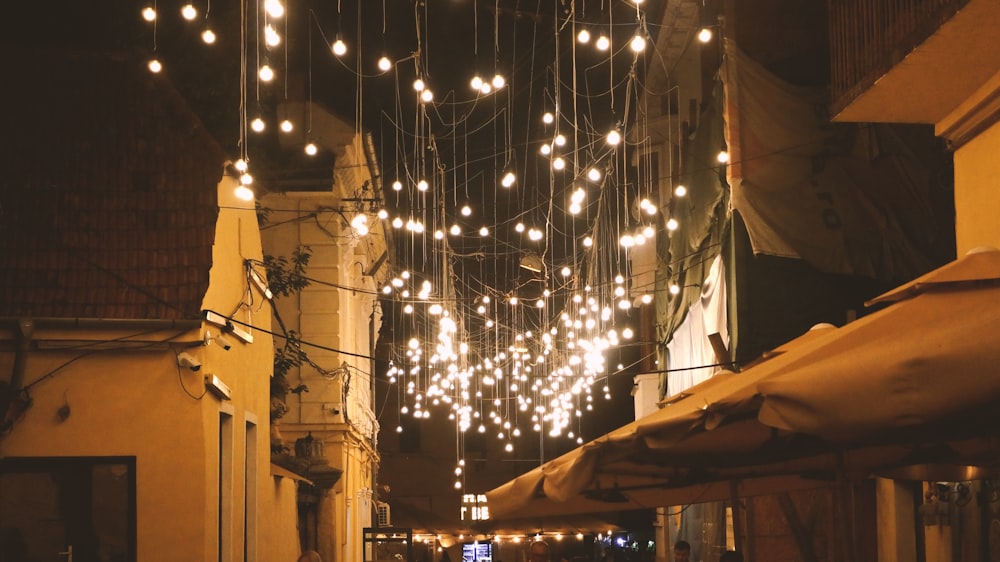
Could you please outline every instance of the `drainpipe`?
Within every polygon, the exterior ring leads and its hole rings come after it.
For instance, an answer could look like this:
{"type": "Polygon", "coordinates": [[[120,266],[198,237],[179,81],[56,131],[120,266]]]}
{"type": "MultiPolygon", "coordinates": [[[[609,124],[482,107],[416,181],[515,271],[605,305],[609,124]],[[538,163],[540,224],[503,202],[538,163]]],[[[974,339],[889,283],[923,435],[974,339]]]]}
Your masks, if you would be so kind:
{"type": "Polygon", "coordinates": [[[27,318],[16,319],[17,342],[12,374],[9,385],[6,389],[0,387],[0,431],[5,430],[8,422],[8,414],[16,397],[20,393],[26,368],[27,357],[34,332],[34,324],[32,320],[27,318]]]}

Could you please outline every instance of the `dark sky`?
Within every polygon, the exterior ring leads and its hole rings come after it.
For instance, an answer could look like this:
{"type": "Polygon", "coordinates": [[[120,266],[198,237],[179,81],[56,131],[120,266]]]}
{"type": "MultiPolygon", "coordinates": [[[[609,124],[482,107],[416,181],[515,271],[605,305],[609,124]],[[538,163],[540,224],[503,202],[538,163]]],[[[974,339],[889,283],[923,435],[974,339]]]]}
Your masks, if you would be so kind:
{"type": "MultiPolygon", "coordinates": [[[[375,137],[384,176],[387,209],[397,215],[423,217],[443,228],[460,223],[464,234],[448,238],[455,253],[450,263],[459,308],[467,307],[472,344],[489,337],[480,317],[470,310],[486,294],[499,301],[512,294],[535,299],[547,288],[554,292],[550,309],[517,312],[521,329],[542,330],[552,322],[569,293],[561,292],[556,270],[564,264],[592,272],[587,282],[606,290],[615,274],[628,271],[615,241],[588,259],[578,242],[595,227],[594,213],[571,217],[566,212],[568,194],[580,184],[571,172],[553,173],[537,149],[554,138],[554,126],[542,124],[541,113],[562,106],[560,129],[576,146],[569,155],[580,170],[591,162],[612,175],[592,193],[612,231],[626,212],[618,199],[628,188],[628,155],[608,151],[599,140],[605,131],[626,118],[625,104],[635,103],[637,91],[626,79],[634,57],[625,46],[637,27],[635,5],[623,1],[577,0],[574,24],[566,23],[572,4],[567,0],[345,0],[291,0],[277,28],[284,38],[281,47],[269,51],[255,42],[261,21],[254,8],[244,17],[236,0],[193,2],[200,16],[190,23],[179,16],[183,2],[158,0],[156,26],[142,20],[143,3],[132,0],[62,1],[51,3],[21,2],[8,15],[9,28],[0,41],[22,46],[117,51],[162,59],[165,75],[182,93],[225,149],[237,154],[244,142],[256,160],[276,167],[301,164],[301,154],[277,156],[275,136],[240,138],[241,20],[251,33],[246,42],[247,114],[270,115],[283,100],[309,100],[322,104],[375,137]],[[573,25],[611,34],[614,57],[573,41],[573,25]],[[508,81],[500,92],[476,96],[468,82],[476,73],[488,80],[498,72],[508,81]],[[518,221],[547,230],[545,242],[534,245],[513,229],[518,221]],[[419,74],[435,92],[434,104],[418,104],[411,84],[419,74]],[[541,276],[518,267],[524,253],[542,254],[548,268],[541,276]],[[279,84],[262,85],[254,79],[257,65],[266,61],[279,70],[279,84]],[[437,177],[434,196],[416,194],[411,184],[424,175],[437,177]],[[498,189],[497,180],[510,169],[519,175],[515,189],[498,189]],[[349,53],[339,59],[331,54],[329,44],[340,36],[349,45],[349,53]],[[199,39],[204,27],[212,27],[219,39],[208,48],[199,39]],[[380,74],[375,63],[383,54],[397,63],[393,70],[380,74]],[[398,195],[388,187],[395,178],[409,183],[398,195]],[[487,225],[492,235],[483,239],[476,231],[487,225]],[[464,217],[459,209],[470,205],[473,216],[464,217]],[[556,47],[556,21],[563,25],[556,47]]],[[[601,405],[588,430],[590,438],[631,419],[630,373],[612,378],[613,402],[604,405],[602,383],[595,385],[594,396],[601,405]]],[[[439,261],[426,241],[399,234],[396,269],[433,273],[439,261]]],[[[397,317],[391,304],[387,306],[391,323],[406,334],[423,330],[418,319],[397,317]]],[[[608,367],[635,362],[636,346],[608,353],[608,367]]]]}

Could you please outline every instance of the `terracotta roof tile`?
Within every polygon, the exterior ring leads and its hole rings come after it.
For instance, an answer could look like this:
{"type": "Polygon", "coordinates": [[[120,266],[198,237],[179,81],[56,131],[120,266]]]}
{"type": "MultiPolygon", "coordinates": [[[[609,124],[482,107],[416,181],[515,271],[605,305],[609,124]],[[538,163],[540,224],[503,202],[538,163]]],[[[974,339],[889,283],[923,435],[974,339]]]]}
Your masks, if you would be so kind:
{"type": "Polygon", "coordinates": [[[138,60],[120,57],[38,52],[12,57],[14,81],[0,92],[0,271],[0,316],[160,319],[197,318],[207,288],[218,208],[216,190],[226,156],[163,76],[151,75],[138,60]]]}

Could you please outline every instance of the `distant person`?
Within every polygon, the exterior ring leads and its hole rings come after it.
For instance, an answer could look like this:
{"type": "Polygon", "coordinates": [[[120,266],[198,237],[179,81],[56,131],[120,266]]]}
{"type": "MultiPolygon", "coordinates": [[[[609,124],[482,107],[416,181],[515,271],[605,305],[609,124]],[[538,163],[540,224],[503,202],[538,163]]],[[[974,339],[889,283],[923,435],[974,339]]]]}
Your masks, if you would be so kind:
{"type": "Polygon", "coordinates": [[[318,552],[311,550],[302,553],[297,560],[297,562],[322,562],[322,559],[318,552]]]}
{"type": "Polygon", "coordinates": [[[542,540],[538,540],[531,543],[529,547],[528,556],[529,562],[550,562],[550,551],[548,543],[542,540]]]}
{"type": "Polygon", "coordinates": [[[674,562],[689,562],[691,554],[691,545],[687,541],[679,540],[674,544],[674,562]]]}
{"type": "Polygon", "coordinates": [[[740,552],[736,551],[732,551],[726,550],[721,556],[719,562],[744,562],[744,558],[740,552]]]}

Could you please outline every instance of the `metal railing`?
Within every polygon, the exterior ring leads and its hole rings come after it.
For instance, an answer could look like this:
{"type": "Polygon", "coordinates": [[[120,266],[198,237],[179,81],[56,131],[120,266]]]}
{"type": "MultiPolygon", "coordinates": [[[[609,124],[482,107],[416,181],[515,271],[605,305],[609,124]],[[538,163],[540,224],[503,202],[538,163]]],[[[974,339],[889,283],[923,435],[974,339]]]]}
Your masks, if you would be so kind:
{"type": "Polygon", "coordinates": [[[835,115],[868,88],[965,5],[970,0],[829,0],[829,26],[831,61],[831,90],[832,110],[835,115]]]}

